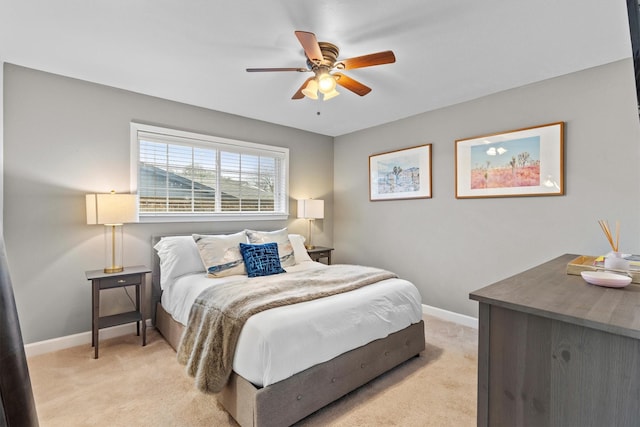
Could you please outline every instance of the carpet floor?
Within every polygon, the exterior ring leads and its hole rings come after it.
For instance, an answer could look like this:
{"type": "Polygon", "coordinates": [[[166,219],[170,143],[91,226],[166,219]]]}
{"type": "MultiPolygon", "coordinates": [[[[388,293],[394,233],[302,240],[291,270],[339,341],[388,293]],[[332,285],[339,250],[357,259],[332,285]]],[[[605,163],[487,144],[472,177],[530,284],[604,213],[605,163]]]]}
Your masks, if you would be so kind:
{"type": "MultiPolygon", "coordinates": [[[[196,390],[192,379],[185,374],[184,367],[177,363],[174,351],[155,330],[148,331],[146,347],[141,347],[139,337],[132,335],[100,341],[100,359],[93,359],[93,351],[89,344],[29,358],[28,362],[39,421],[42,427],[71,426],[185,426],[238,426],[235,422],[216,402],[214,396],[203,394],[196,390]]],[[[304,419],[296,426],[419,426],[476,426],[477,372],[477,330],[424,315],[427,347],[419,356],[408,361],[304,419]]]]}

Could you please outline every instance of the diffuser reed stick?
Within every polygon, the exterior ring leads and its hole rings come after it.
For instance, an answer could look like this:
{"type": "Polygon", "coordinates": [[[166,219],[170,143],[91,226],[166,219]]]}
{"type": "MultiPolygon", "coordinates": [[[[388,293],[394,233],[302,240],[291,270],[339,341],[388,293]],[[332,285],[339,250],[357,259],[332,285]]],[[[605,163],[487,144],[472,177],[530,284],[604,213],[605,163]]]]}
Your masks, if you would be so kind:
{"type": "Polygon", "coordinates": [[[616,221],[615,236],[615,242],[607,221],[605,220],[599,220],[598,222],[606,237],[613,251],[614,252],[618,252],[619,238],[619,233],[620,227],[618,221],[616,221]]]}

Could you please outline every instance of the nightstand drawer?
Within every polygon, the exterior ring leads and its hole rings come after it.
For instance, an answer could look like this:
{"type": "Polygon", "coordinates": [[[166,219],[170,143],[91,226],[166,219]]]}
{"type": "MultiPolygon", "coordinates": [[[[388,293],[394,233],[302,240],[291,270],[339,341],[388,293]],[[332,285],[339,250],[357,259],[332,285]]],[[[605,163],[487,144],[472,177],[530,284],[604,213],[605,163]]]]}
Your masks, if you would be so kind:
{"type": "Polygon", "coordinates": [[[324,251],[319,251],[312,253],[313,257],[318,258],[324,258],[329,257],[329,256],[331,252],[330,250],[322,250],[324,251]]]}
{"type": "Polygon", "coordinates": [[[331,264],[331,254],[334,249],[327,247],[315,247],[311,248],[306,248],[310,258],[314,261],[318,262],[322,258],[327,258],[327,264],[331,264]]]}
{"type": "Polygon", "coordinates": [[[116,277],[108,277],[99,279],[99,285],[100,289],[106,289],[116,287],[128,286],[133,285],[139,285],[142,280],[142,274],[137,274],[133,275],[129,275],[116,277]]]}

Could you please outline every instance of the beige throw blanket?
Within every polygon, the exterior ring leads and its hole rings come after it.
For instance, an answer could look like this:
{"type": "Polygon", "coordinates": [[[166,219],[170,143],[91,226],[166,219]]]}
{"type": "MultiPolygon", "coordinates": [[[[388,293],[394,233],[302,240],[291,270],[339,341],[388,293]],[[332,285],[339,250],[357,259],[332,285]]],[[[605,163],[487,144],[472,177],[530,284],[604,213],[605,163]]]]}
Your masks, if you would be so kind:
{"type": "Polygon", "coordinates": [[[247,278],[210,287],[201,293],[192,307],[187,326],[183,334],[177,355],[179,362],[186,365],[188,374],[194,377],[197,387],[204,392],[217,393],[224,387],[230,376],[237,342],[241,330],[248,318],[252,315],[268,309],[315,299],[349,291],[386,279],[396,277],[393,273],[375,268],[351,265],[333,265],[328,267],[263,277],[247,278]]]}

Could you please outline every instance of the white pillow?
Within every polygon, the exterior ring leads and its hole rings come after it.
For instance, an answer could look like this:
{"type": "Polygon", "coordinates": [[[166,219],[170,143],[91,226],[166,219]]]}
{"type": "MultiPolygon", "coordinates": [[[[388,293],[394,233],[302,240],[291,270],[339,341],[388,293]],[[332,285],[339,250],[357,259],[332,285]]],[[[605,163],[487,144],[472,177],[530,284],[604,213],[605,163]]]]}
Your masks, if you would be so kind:
{"type": "Polygon", "coordinates": [[[304,245],[305,240],[306,240],[304,236],[297,234],[289,234],[288,236],[290,241],[293,248],[296,263],[307,261],[312,261],[304,245]]]}
{"type": "Polygon", "coordinates": [[[282,228],[284,229],[269,232],[263,231],[245,230],[249,243],[254,244],[259,244],[275,242],[278,246],[278,252],[282,268],[283,267],[296,265],[296,260],[291,242],[289,240],[287,228],[282,228]]]}
{"type": "Polygon", "coordinates": [[[212,277],[222,277],[234,275],[246,275],[247,273],[239,245],[241,243],[247,243],[247,237],[244,231],[233,234],[225,235],[203,235],[193,234],[193,240],[194,240],[207,273],[212,277]]]}
{"type": "Polygon", "coordinates": [[[158,254],[160,261],[160,288],[164,289],[172,284],[178,278],[187,274],[200,273],[204,273],[205,269],[201,260],[197,246],[191,236],[168,236],[162,238],[154,247],[158,254]]]}

